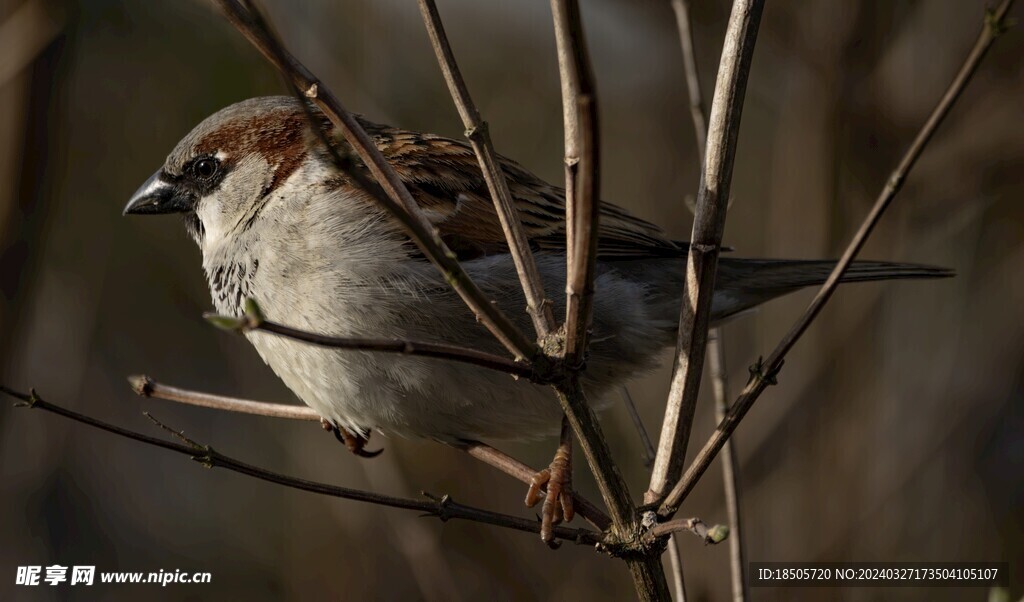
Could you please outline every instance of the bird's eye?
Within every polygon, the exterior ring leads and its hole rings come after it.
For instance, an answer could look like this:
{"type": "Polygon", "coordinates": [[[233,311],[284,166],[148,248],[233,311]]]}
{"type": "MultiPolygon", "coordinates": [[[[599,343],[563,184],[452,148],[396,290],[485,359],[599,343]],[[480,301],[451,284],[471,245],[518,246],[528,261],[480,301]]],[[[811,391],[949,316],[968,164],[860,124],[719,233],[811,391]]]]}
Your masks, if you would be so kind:
{"type": "Polygon", "coordinates": [[[198,178],[207,179],[212,178],[217,172],[219,167],[216,159],[210,158],[203,158],[196,161],[193,167],[193,171],[198,178]]]}

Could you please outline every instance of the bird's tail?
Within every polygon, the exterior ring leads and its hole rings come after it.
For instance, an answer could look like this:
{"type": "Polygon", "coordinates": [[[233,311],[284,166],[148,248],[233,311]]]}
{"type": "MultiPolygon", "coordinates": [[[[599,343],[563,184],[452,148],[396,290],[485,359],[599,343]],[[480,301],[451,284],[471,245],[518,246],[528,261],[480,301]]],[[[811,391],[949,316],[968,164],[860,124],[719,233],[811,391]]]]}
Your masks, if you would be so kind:
{"type": "MultiPolygon", "coordinates": [[[[719,260],[716,292],[721,292],[722,302],[716,297],[713,319],[718,320],[745,311],[769,300],[804,287],[824,284],[837,262],[830,260],[800,260],[744,259],[724,257],[719,260]]],[[[950,269],[918,264],[871,261],[854,261],[844,275],[840,282],[860,282],[895,279],[927,279],[951,277],[955,273],[950,269]]]]}
{"type": "MultiPolygon", "coordinates": [[[[830,260],[793,260],[720,258],[719,269],[722,276],[721,285],[729,288],[760,289],[768,290],[779,289],[783,291],[823,284],[838,262],[830,260]]],[[[925,279],[951,277],[955,273],[950,269],[919,264],[872,261],[854,261],[843,275],[841,282],[859,282],[894,279],[925,279]]]]}

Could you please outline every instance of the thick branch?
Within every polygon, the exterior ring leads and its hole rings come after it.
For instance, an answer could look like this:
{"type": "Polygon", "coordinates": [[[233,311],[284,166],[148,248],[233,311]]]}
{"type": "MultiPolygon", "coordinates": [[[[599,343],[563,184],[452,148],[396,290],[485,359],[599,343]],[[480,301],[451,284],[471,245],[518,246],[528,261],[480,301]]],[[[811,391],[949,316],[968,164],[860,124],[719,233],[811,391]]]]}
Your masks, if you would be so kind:
{"type": "Polygon", "coordinates": [[[672,381],[654,470],[645,502],[657,502],[681,472],[693,419],[703,366],[718,257],[720,251],[745,91],[764,0],[735,0],[727,29],[711,111],[707,148],[698,194],[692,236],[686,269],[686,287],[681,307],[679,331],[672,381]]]}
{"type": "Polygon", "coordinates": [[[419,6],[433,47],[451,95],[466,129],[465,134],[469,140],[476,155],[507,241],[528,305],[527,310],[531,316],[538,337],[546,337],[556,326],[550,303],[546,298],[542,282],[519,215],[511,196],[505,175],[501,168],[489,134],[487,123],[482,118],[472,99],[458,66],[444,30],[443,24],[434,0],[419,0],[419,6]]]}
{"type": "Polygon", "coordinates": [[[786,355],[828,301],[845,272],[859,252],[881,217],[901,188],[910,171],[939,126],[976,71],[980,63],[996,38],[1005,30],[1007,13],[1014,0],[1003,0],[996,9],[986,14],[984,26],[974,46],[957,74],[883,188],[874,205],[826,281],[805,311],[752,377],[721,423],[660,507],[657,514],[665,517],[673,515],[713,460],[757,398],[774,380],[782,365],[786,355]]]}
{"type": "MultiPolygon", "coordinates": [[[[749,599],[742,536],[740,529],[741,521],[738,488],[738,469],[732,441],[727,441],[722,451],[723,484],[731,536],[729,544],[731,581],[734,601],[740,602],[749,599]]],[[[697,68],[689,9],[688,0],[673,0],[672,4],[677,20],[688,92],[691,116],[693,123],[699,164],[703,165],[704,148],[706,144],[706,123],[699,77],[697,68]]],[[[723,332],[721,327],[710,328],[706,350],[715,401],[716,422],[721,422],[728,407],[728,376],[726,366],[723,332]]]]}
{"type": "MultiPolygon", "coordinates": [[[[300,62],[288,52],[272,34],[260,17],[237,0],[213,0],[233,25],[308,98],[318,106],[323,113],[339,130],[345,139],[367,167],[379,186],[362,186],[402,224],[410,237],[430,261],[434,263],[476,316],[516,358],[533,358],[537,353],[537,348],[479,288],[462,268],[453,252],[449,250],[396,173],[358,122],[342,105],[336,96],[300,62]]],[[[351,175],[359,170],[339,165],[351,175]]]]}
{"type": "MultiPolygon", "coordinates": [[[[220,467],[276,484],[324,495],[390,507],[414,510],[440,518],[443,522],[452,519],[463,519],[533,533],[540,533],[540,522],[468,506],[454,502],[449,496],[433,497],[430,501],[402,498],[315,482],[269,471],[237,460],[219,453],[209,446],[200,445],[186,439],[184,444],[163,440],[109,424],[45,401],[33,392],[27,395],[1,386],[0,391],[22,401],[21,405],[57,414],[83,424],[140,442],[188,456],[209,468],[220,467]]],[[[594,531],[556,527],[554,533],[555,537],[565,540],[590,545],[603,542],[603,535],[594,531]]],[[[174,432],[180,438],[185,439],[180,433],[174,432]]]]}

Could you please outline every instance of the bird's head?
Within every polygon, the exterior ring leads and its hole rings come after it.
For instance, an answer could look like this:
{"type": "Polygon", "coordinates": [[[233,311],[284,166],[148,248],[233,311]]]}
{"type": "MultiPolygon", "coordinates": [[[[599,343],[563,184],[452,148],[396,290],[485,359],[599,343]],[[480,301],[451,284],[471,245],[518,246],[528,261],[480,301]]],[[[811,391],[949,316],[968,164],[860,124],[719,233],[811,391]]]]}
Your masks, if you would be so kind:
{"type": "Polygon", "coordinates": [[[280,96],[250,99],[225,108],[204,120],[176,145],[161,168],[136,191],[124,209],[124,214],[160,214],[179,213],[184,215],[189,232],[201,247],[218,242],[252,226],[263,206],[307,160],[311,148],[305,111],[294,98],[280,96]]]}

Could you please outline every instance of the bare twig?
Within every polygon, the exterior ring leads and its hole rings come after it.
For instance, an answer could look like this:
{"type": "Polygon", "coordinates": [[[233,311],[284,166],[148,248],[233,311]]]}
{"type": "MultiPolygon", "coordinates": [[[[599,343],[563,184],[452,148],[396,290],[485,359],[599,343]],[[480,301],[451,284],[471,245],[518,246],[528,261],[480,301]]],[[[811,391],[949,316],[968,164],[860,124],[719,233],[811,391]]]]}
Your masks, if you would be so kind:
{"type": "Polygon", "coordinates": [[[379,186],[367,186],[364,178],[360,179],[356,174],[363,175],[354,166],[343,164],[338,166],[349,174],[398,220],[423,253],[440,271],[477,317],[516,358],[533,359],[539,350],[480,289],[469,277],[399,178],[356,119],[345,109],[336,96],[300,62],[285,49],[255,12],[237,0],[213,0],[231,24],[241,33],[300,90],[316,105],[340,132],[368,169],[379,186]]]}
{"type": "Polygon", "coordinates": [[[396,339],[386,339],[351,337],[337,337],[308,332],[275,323],[264,319],[254,299],[245,299],[245,316],[237,318],[205,312],[204,318],[219,328],[236,332],[261,331],[323,347],[423,356],[444,359],[486,368],[533,380],[542,381],[542,376],[534,373],[532,366],[529,362],[510,359],[485,352],[448,344],[396,339]]]}
{"type": "Polygon", "coordinates": [[[442,21],[434,0],[419,0],[419,6],[433,47],[451,95],[466,129],[465,134],[469,140],[476,155],[507,241],[528,304],[527,309],[531,316],[538,337],[545,337],[555,329],[556,325],[550,303],[546,298],[543,286],[519,213],[514,204],[508,187],[506,177],[500,166],[490,137],[487,123],[483,120],[473,101],[459,69],[445,32],[442,21]]]}
{"type": "MultiPolygon", "coordinates": [[[[733,441],[728,440],[722,448],[723,487],[729,523],[730,539],[729,543],[731,582],[734,602],[740,602],[749,599],[749,592],[745,569],[746,565],[742,537],[738,482],[738,466],[733,441]]],[[[729,394],[721,327],[710,330],[707,350],[710,372],[715,400],[715,421],[720,424],[728,410],[729,394]]]]}
{"type": "MultiPolygon", "coordinates": [[[[746,576],[738,492],[738,473],[732,440],[724,444],[722,453],[723,483],[731,536],[729,544],[731,581],[734,602],[742,602],[749,598],[746,576]]],[[[707,134],[702,94],[696,60],[689,9],[688,0],[673,0],[672,4],[676,17],[682,51],[686,79],[699,163],[703,166],[703,160],[707,134]]],[[[722,327],[714,327],[709,330],[706,352],[710,367],[710,375],[715,401],[716,422],[721,422],[728,407],[728,377],[725,360],[724,333],[722,327]]]]}
{"type": "MultiPolygon", "coordinates": [[[[414,510],[445,520],[462,519],[533,533],[540,533],[540,522],[468,506],[455,502],[448,496],[433,496],[425,494],[432,501],[425,501],[402,498],[310,481],[273,472],[245,463],[224,455],[210,447],[185,439],[186,443],[181,444],[149,436],[113,425],[45,401],[34,392],[26,394],[0,386],[0,391],[22,401],[21,406],[43,410],[62,416],[83,424],[143,443],[185,455],[209,468],[220,467],[272,483],[324,495],[390,507],[414,510]]],[[[561,539],[589,545],[604,543],[603,535],[590,530],[555,527],[554,536],[561,539]]],[[[179,438],[185,437],[172,429],[168,429],[179,438]]]]}
{"type": "Polygon", "coordinates": [[[730,533],[728,527],[721,525],[708,526],[701,518],[688,518],[684,519],[676,519],[657,524],[645,534],[645,538],[652,540],[656,538],[679,532],[690,532],[703,539],[706,544],[717,544],[729,537],[730,533]]]}
{"type": "Polygon", "coordinates": [[[994,41],[1006,28],[1006,15],[1014,0],[1003,0],[995,9],[987,12],[981,33],[961,68],[881,191],[872,208],[828,278],[805,311],[752,377],[721,423],[659,508],[658,515],[665,517],[672,515],[710,465],[712,461],[756,399],[772,383],[782,366],[785,356],[815,318],[832,295],[841,278],[902,186],[909,173],[934,133],[966,86],[994,41]]]}
{"type": "Polygon", "coordinates": [[[551,0],[552,12],[555,24],[554,28],[560,77],[563,112],[566,216],[567,256],[567,268],[571,272],[573,257],[571,250],[575,248],[574,215],[573,199],[576,195],[576,186],[580,157],[579,109],[576,100],[580,86],[580,72],[575,68],[569,9],[570,3],[557,0],[551,0]]]}
{"type": "Polygon", "coordinates": [[[162,399],[202,407],[232,412],[270,417],[283,418],[316,422],[321,421],[321,416],[311,408],[304,406],[254,401],[189,390],[160,383],[145,375],[134,375],[127,378],[134,392],[141,396],[162,399]]]}
{"type": "Polygon", "coordinates": [[[727,29],[712,105],[706,155],[699,188],[691,242],[686,269],[686,287],[681,307],[679,331],[672,381],[654,469],[645,501],[649,503],[659,501],[681,472],[693,419],[703,366],[718,257],[720,251],[745,91],[764,0],[735,0],[727,29]]]}
{"type": "Polygon", "coordinates": [[[669,559],[675,595],[674,602],[685,602],[686,596],[685,582],[681,555],[678,538],[673,533],[668,543],[669,559]]]}
{"type": "Polygon", "coordinates": [[[592,308],[599,211],[599,129],[597,99],[593,72],[589,58],[577,0],[551,0],[566,122],[564,126],[566,142],[565,163],[574,167],[573,195],[569,196],[567,181],[566,209],[567,251],[566,315],[564,355],[569,366],[579,365],[583,360],[592,308]]]}
{"type": "Polygon", "coordinates": [[[620,391],[623,401],[640,438],[643,451],[643,459],[645,467],[649,469],[653,466],[655,455],[655,450],[653,444],[640,416],[633,399],[627,387],[621,386],[620,391]]]}
{"type": "Polygon", "coordinates": [[[668,534],[669,538],[667,545],[669,553],[669,563],[672,570],[673,584],[676,602],[685,602],[686,598],[685,582],[681,554],[679,547],[678,532],[689,532],[701,538],[705,544],[716,544],[729,537],[729,529],[721,524],[709,528],[704,521],[698,518],[689,519],[680,519],[657,525],[643,536],[647,539],[652,540],[668,534]]]}
{"type": "MultiPolygon", "coordinates": [[[[161,383],[145,375],[134,375],[127,379],[137,395],[225,411],[262,416],[318,422],[322,418],[310,407],[248,400],[185,389],[161,383]]],[[[479,442],[466,442],[452,446],[528,485],[537,471],[489,445],[479,442]]],[[[610,524],[610,520],[599,507],[575,492],[572,497],[578,513],[603,532],[610,524]]]]}
{"type": "Polygon", "coordinates": [[[598,208],[599,192],[599,133],[596,98],[593,94],[582,93],[578,100],[582,126],[581,153],[577,177],[575,196],[566,204],[573,209],[567,212],[568,228],[572,230],[572,246],[567,248],[566,316],[565,327],[564,358],[569,366],[579,366],[583,363],[588,341],[592,316],[599,222],[600,212],[598,208]]]}
{"type": "Polygon", "coordinates": [[[672,7],[675,13],[683,58],[691,116],[697,143],[698,161],[702,166],[707,136],[707,127],[704,108],[695,55],[689,11],[688,0],[672,0],[672,7]]]}

